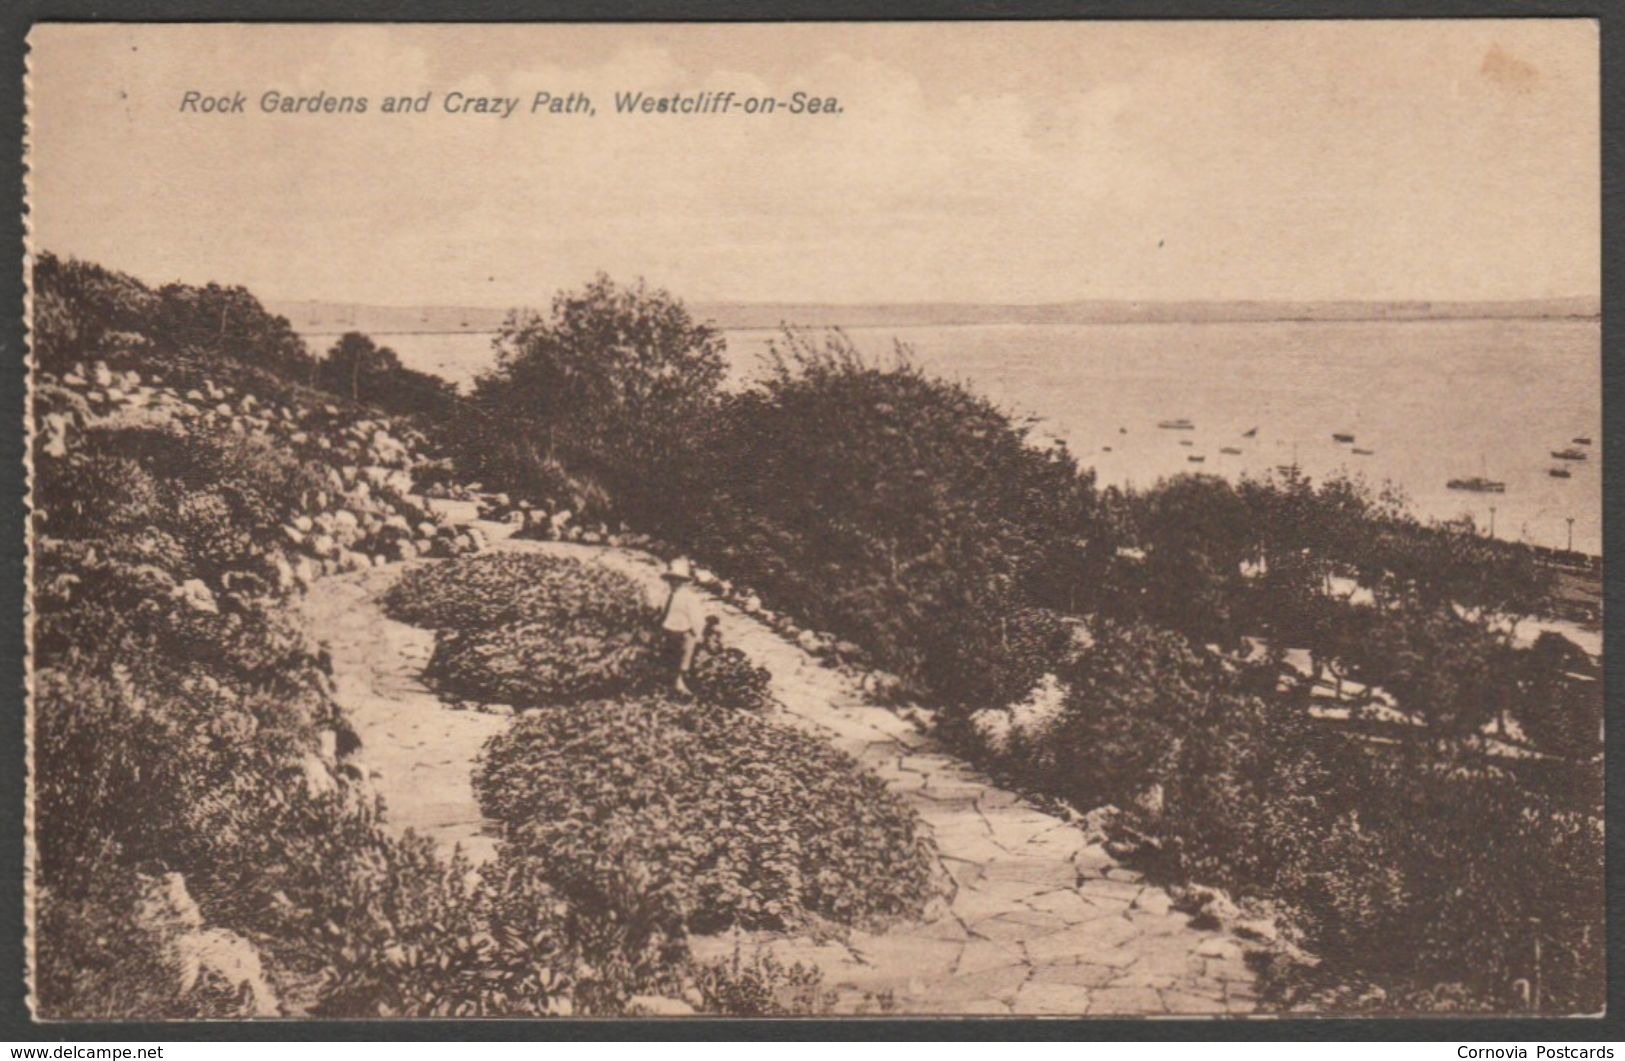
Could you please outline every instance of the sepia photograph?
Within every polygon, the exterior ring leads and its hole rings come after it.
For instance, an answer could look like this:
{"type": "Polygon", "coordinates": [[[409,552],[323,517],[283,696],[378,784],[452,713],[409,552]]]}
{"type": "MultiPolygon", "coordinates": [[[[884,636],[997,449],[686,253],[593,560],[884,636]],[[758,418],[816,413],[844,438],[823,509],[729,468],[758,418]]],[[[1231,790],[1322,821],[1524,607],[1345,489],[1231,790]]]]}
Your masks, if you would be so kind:
{"type": "Polygon", "coordinates": [[[1206,1018],[1603,1017],[1608,997],[1604,806],[1601,71],[1595,19],[437,24],[40,22],[27,36],[27,1002],[34,1022],[539,1018],[1206,1018]]]}

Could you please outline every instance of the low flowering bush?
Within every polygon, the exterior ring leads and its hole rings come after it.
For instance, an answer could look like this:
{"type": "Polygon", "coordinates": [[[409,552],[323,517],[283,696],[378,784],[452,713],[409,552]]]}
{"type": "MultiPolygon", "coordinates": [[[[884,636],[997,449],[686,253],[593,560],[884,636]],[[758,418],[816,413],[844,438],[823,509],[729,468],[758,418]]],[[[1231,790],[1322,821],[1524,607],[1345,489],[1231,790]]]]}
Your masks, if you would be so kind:
{"type": "MultiPolygon", "coordinates": [[[[671,679],[659,661],[657,617],[634,582],[619,573],[571,558],[529,554],[493,553],[410,570],[385,595],[386,608],[395,619],[438,630],[436,647],[424,675],[447,695],[528,708],[651,691],[671,679]]],[[[696,657],[688,681],[698,704],[725,710],[765,711],[772,705],[771,675],[738,649],[725,646],[713,625],[696,657]]]]}
{"type": "Polygon", "coordinates": [[[849,924],[882,923],[919,914],[930,892],[930,849],[913,815],[873,776],[821,741],[738,712],[713,712],[653,698],[629,702],[601,702],[529,714],[487,743],[474,783],[484,813],[502,824],[505,842],[534,858],[564,890],[598,887],[629,858],[647,871],[650,888],[677,904],[691,932],[710,932],[728,927],[787,928],[817,917],[849,924]]]}
{"type": "Polygon", "coordinates": [[[707,1010],[754,1017],[791,1016],[825,1012],[829,1008],[823,987],[823,975],[818,969],[798,962],[787,966],[769,951],[757,951],[747,960],[738,946],[730,957],[699,965],[695,969],[696,988],[707,1010]]]}
{"type": "Polygon", "coordinates": [[[771,675],[766,669],[754,665],[746,654],[739,649],[722,645],[719,638],[708,640],[698,653],[686,681],[699,704],[727,710],[742,710],[760,713],[769,710],[774,702],[771,690],[771,675]]]}
{"type": "Polygon", "coordinates": [[[546,621],[525,620],[492,627],[440,631],[424,676],[446,695],[483,701],[507,703],[519,708],[569,703],[619,693],[640,682],[651,672],[653,657],[649,632],[641,628],[608,628],[587,615],[569,615],[546,621]]]}
{"type": "Polygon", "coordinates": [[[588,617],[605,626],[639,626],[645,605],[637,586],[621,574],[570,558],[516,553],[492,553],[409,570],[385,595],[384,604],[392,618],[428,629],[468,630],[521,621],[548,622],[575,617],[588,617]]]}

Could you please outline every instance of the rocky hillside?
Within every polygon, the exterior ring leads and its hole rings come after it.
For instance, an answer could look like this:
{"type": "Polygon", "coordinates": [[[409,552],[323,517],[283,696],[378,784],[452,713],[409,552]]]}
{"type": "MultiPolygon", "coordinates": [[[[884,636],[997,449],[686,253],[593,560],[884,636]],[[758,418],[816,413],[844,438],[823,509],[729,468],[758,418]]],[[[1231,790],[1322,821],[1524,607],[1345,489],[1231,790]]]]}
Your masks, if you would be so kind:
{"type": "Polygon", "coordinates": [[[333,701],[328,662],[284,614],[287,600],[324,574],[477,550],[479,533],[444,521],[412,498],[414,469],[428,461],[423,437],[411,428],[221,359],[171,358],[136,343],[107,357],[36,374],[33,398],[33,767],[37,909],[34,1005],[42,1017],[286,1016],[320,1010],[338,991],[355,1000],[344,970],[366,962],[370,944],[409,932],[399,889],[434,894],[446,872],[421,845],[385,837],[358,740],[333,701]]]}

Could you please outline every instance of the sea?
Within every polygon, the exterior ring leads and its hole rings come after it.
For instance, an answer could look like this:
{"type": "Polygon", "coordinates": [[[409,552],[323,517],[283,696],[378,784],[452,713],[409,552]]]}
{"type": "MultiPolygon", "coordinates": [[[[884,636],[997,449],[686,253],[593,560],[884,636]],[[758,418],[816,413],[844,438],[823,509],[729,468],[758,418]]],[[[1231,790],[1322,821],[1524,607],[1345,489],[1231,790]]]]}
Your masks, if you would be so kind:
{"type": "MultiPolygon", "coordinates": [[[[1601,555],[1601,336],[1596,319],[1495,319],[919,325],[851,328],[846,332],[869,357],[885,363],[901,344],[914,364],[990,397],[1043,441],[1059,437],[1101,483],[1144,487],[1171,475],[1196,472],[1235,478],[1295,463],[1312,478],[1344,473],[1401,490],[1418,516],[1434,519],[1471,518],[1484,534],[1601,555]],[[1504,493],[1474,493],[1448,488],[1447,481],[1473,477],[1504,482],[1504,493]],[[1585,460],[1561,460],[1551,454],[1564,449],[1580,450],[1585,460]],[[1189,421],[1189,431],[1158,427],[1159,421],[1189,421]]],[[[489,333],[377,335],[410,366],[466,385],[494,361],[489,333]]],[[[761,359],[778,330],[725,330],[734,386],[744,386],[762,371],[761,359]]]]}

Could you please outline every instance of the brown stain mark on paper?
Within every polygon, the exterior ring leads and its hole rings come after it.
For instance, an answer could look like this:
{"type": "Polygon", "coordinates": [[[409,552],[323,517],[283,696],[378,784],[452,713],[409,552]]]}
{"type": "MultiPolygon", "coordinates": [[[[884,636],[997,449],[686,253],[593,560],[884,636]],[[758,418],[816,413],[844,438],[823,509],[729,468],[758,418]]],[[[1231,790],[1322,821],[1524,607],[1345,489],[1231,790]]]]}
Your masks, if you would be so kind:
{"type": "Polygon", "coordinates": [[[1511,55],[1497,42],[1490,47],[1480,66],[1480,74],[1492,84],[1519,94],[1531,94],[1541,74],[1535,65],[1511,55]]]}

